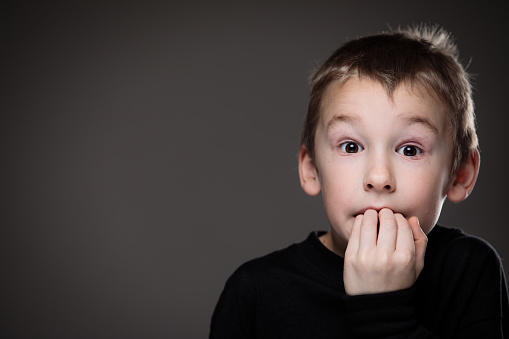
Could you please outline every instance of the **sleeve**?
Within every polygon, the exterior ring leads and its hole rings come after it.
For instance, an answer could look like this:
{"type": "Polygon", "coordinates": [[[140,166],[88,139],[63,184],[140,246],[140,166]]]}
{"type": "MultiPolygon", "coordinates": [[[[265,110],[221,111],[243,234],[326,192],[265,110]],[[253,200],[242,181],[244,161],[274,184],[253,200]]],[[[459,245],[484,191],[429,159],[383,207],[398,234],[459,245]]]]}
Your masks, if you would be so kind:
{"type": "Polygon", "coordinates": [[[256,296],[253,282],[246,265],[244,265],[238,268],[227,281],[213,313],[211,322],[209,339],[222,338],[254,338],[254,324],[256,296]]]}
{"type": "Polygon", "coordinates": [[[405,290],[386,293],[369,295],[349,296],[345,296],[345,304],[352,333],[356,338],[375,338],[380,339],[387,338],[439,338],[418,323],[414,306],[415,285],[410,288],[405,290]]]}

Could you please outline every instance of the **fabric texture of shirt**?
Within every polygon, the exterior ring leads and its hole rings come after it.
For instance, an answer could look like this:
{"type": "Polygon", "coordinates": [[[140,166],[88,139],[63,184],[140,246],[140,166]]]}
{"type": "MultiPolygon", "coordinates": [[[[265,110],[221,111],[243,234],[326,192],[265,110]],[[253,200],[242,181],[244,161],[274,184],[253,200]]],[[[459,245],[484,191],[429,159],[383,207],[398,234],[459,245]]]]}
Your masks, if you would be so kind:
{"type": "Polygon", "coordinates": [[[437,226],[429,233],[424,268],[415,284],[409,289],[387,293],[353,296],[346,296],[343,283],[343,269],[344,259],[330,251],[320,242],[319,237],[326,232],[313,232],[302,242],[274,252],[241,265],[228,280],[216,306],[211,323],[210,338],[417,338],[508,338],[509,327],[507,286],[500,258],[494,249],[484,240],[464,233],[460,230],[437,226]]]}

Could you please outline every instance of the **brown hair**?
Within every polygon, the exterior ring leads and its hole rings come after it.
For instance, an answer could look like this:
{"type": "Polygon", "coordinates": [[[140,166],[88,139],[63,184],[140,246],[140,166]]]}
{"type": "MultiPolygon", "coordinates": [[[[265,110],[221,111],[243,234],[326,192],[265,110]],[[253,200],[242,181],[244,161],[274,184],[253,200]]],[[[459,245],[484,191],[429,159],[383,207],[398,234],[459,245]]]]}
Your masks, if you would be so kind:
{"type": "Polygon", "coordinates": [[[306,147],[312,159],[314,160],[314,141],[317,124],[319,120],[321,100],[327,86],[332,83],[343,83],[354,75],[380,82],[391,96],[399,84],[406,83],[421,85],[450,106],[450,122],[454,150],[453,155],[452,174],[466,161],[470,152],[478,148],[478,141],[475,128],[475,119],[470,78],[458,60],[458,51],[450,34],[437,26],[430,27],[421,24],[420,26],[394,30],[356,39],[348,42],[333,53],[326,62],[312,74],[311,83],[310,100],[300,143],[306,147]]]}

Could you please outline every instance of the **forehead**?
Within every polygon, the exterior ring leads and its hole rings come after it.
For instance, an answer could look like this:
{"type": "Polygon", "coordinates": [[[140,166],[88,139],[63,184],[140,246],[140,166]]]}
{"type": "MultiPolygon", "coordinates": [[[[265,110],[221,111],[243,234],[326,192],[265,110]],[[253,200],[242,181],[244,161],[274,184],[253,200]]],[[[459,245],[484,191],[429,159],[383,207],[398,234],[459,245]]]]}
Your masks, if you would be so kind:
{"type": "Polygon", "coordinates": [[[395,114],[396,118],[405,121],[421,122],[430,125],[429,127],[436,129],[439,134],[445,134],[450,132],[449,106],[432,91],[421,85],[413,83],[403,83],[397,86],[392,94],[380,83],[372,80],[356,77],[352,77],[342,83],[333,82],[325,89],[320,105],[320,119],[319,125],[325,129],[336,122],[346,121],[350,123],[357,121],[359,116],[365,119],[376,119],[383,111],[388,109],[395,114]]]}

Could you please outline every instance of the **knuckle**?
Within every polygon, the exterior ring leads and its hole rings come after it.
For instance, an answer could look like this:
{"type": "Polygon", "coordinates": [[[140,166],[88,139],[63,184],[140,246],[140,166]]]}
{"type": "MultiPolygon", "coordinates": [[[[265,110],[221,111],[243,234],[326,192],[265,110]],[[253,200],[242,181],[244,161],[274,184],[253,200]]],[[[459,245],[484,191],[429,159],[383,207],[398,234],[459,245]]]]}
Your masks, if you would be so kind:
{"type": "Polygon", "coordinates": [[[361,251],[357,257],[357,261],[358,265],[364,267],[368,267],[370,262],[368,253],[367,253],[364,251],[361,251]]]}
{"type": "Polygon", "coordinates": [[[413,266],[415,262],[415,255],[412,253],[408,251],[400,251],[397,256],[398,264],[403,266],[405,267],[409,266],[413,266]]]}
{"type": "Polygon", "coordinates": [[[374,262],[371,255],[368,251],[360,251],[352,262],[352,264],[360,270],[363,271],[372,271],[373,267],[373,262],[374,262]]]}
{"type": "Polygon", "coordinates": [[[391,259],[389,253],[385,252],[379,252],[376,258],[376,262],[374,263],[374,267],[375,271],[380,272],[386,271],[391,265],[391,259]]]}

